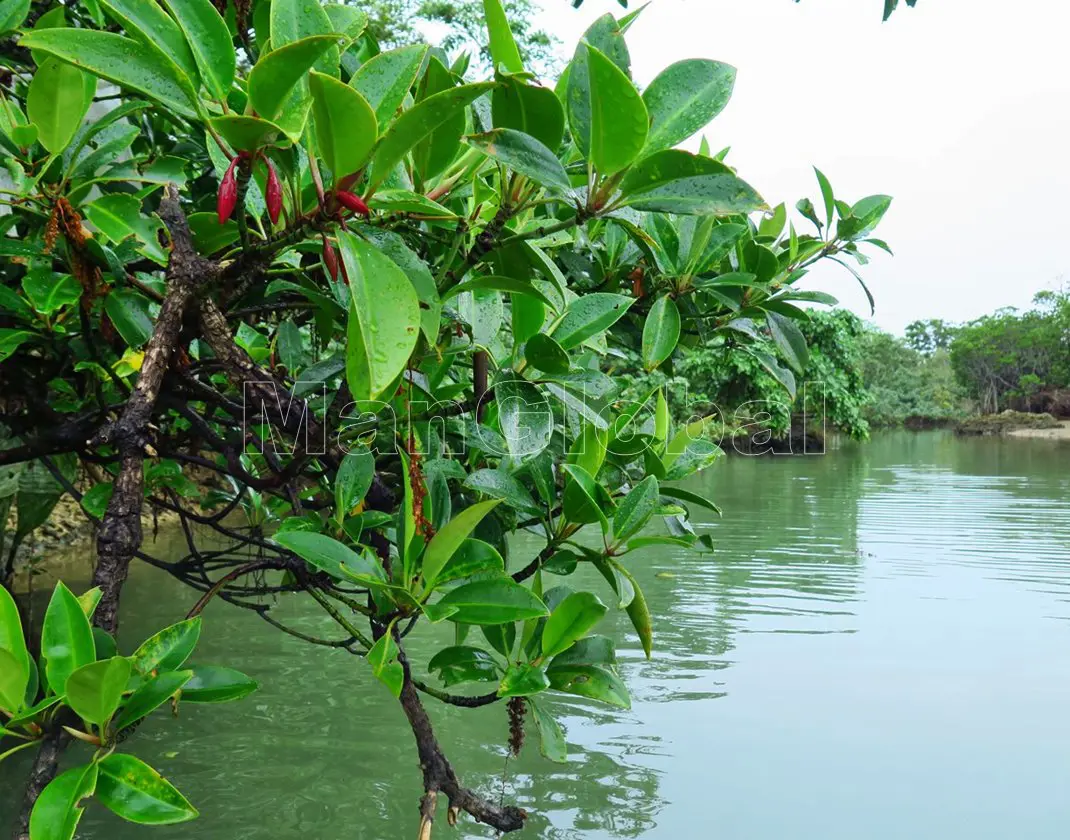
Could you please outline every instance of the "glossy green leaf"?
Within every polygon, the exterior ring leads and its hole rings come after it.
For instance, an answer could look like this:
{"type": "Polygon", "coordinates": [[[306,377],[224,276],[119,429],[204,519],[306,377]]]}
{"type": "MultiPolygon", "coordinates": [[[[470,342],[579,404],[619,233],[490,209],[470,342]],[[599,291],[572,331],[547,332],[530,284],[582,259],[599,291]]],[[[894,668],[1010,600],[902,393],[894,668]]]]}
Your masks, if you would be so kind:
{"type": "Polygon", "coordinates": [[[57,582],[45,614],[42,627],[41,648],[48,685],[62,689],[71,673],[95,660],[95,646],[89,622],[78,600],[63,582],[57,582]]]}
{"type": "Polygon", "coordinates": [[[748,185],[718,161],[679,150],[664,150],[642,160],[629,171],[621,183],[621,191],[630,206],[647,211],[685,214],[724,215],[749,212],[766,208],[764,200],[748,185]]]}
{"type": "Polygon", "coordinates": [[[74,66],[55,58],[46,58],[33,75],[29,88],[26,101],[27,116],[38,129],[38,140],[44,148],[54,154],[63,151],[75,135],[89,107],[91,100],[85,97],[86,74],[74,66]]]}
{"type": "Polygon", "coordinates": [[[356,8],[338,3],[331,3],[323,6],[335,32],[349,39],[356,39],[364,32],[368,23],[368,17],[367,13],[356,8]]]}
{"type": "Polygon", "coordinates": [[[553,657],[565,651],[586,634],[600,621],[607,611],[607,607],[592,593],[580,591],[570,594],[557,605],[546,622],[542,634],[542,653],[545,658],[553,657]]]}
{"type": "Polygon", "coordinates": [[[193,118],[197,116],[196,98],[188,80],[169,59],[142,43],[116,34],[86,29],[61,29],[34,30],[19,40],[22,46],[47,53],[108,81],[140,92],[158,101],[183,116],[193,118]]]}
{"type": "Polygon", "coordinates": [[[373,481],[375,472],[375,458],[367,448],[360,446],[345,455],[338,469],[334,485],[336,512],[336,517],[340,520],[350,512],[357,504],[363,500],[373,481]]]}
{"type": "Polygon", "coordinates": [[[552,303],[544,294],[528,282],[510,277],[492,275],[474,277],[451,288],[442,297],[442,303],[468,291],[479,290],[493,290],[522,295],[533,298],[552,308],[552,303]]]}
{"type": "Polygon", "coordinates": [[[492,500],[478,503],[467,508],[459,513],[437,532],[428,544],[423,557],[422,574],[428,591],[434,588],[440,574],[454,554],[469,537],[482,520],[499,504],[499,500],[492,500]]]}
{"type": "Polygon", "coordinates": [[[147,676],[156,671],[171,671],[180,668],[190,656],[200,637],[202,622],[200,616],[177,623],[161,630],[142,643],[130,658],[137,673],[147,676]]]}
{"type": "Polygon", "coordinates": [[[489,46],[494,67],[510,73],[518,73],[523,71],[523,64],[520,54],[509,25],[501,0],[483,0],[484,15],[489,34],[489,46]]]}
{"type": "Polygon", "coordinates": [[[141,683],[137,689],[123,704],[121,712],[115,721],[115,730],[119,731],[145,717],[166,702],[189,682],[193,676],[193,672],[189,670],[167,671],[141,683]]]}
{"type": "Polygon", "coordinates": [[[774,342],[789,365],[801,374],[806,368],[809,356],[805,337],[802,332],[792,319],[773,311],[766,311],[766,321],[774,342]]]}
{"type": "Polygon", "coordinates": [[[648,476],[635,486],[620,503],[614,516],[613,525],[614,540],[617,544],[622,543],[640,532],[654,514],[659,504],[659,486],[655,476],[648,476]]]}
{"type": "Polygon", "coordinates": [[[19,614],[16,603],[5,587],[0,587],[0,706],[12,712],[21,709],[30,676],[30,661],[19,614]]]}
{"type": "Polygon", "coordinates": [[[99,0],[107,15],[121,25],[128,35],[148,47],[151,51],[161,53],[172,62],[194,87],[199,81],[196,59],[181,29],[172,17],[168,15],[156,0],[99,0]]]}
{"type": "Polygon", "coordinates": [[[488,82],[460,86],[428,97],[401,114],[384,134],[373,157],[367,193],[372,194],[410,150],[444,123],[479,97],[493,88],[495,83],[488,82]]]}
{"type": "Polygon", "coordinates": [[[638,635],[647,659],[651,658],[653,634],[651,614],[645,597],[639,585],[632,574],[617,564],[617,570],[629,580],[635,593],[625,609],[638,635]]]}
{"type": "Polygon", "coordinates": [[[497,693],[500,698],[519,697],[527,697],[543,691],[551,686],[543,668],[527,663],[511,663],[502,678],[497,693]]]}
{"type": "Polygon", "coordinates": [[[549,444],[553,434],[554,423],[553,412],[548,401],[534,384],[518,379],[499,382],[495,389],[495,399],[498,409],[498,420],[508,453],[514,456],[533,456],[544,450],[549,444]]]}
{"type": "Polygon", "coordinates": [[[355,573],[369,575],[383,580],[382,566],[368,562],[366,558],[332,537],[322,534],[304,531],[285,531],[276,533],[273,537],[274,541],[303,559],[319,571],[323,571],[337,579],[343,579],[347,577],[342,568],[343,564],[355,573]]]}
{"type": "Polygon", "coordinates": [[[225,100],[234,81],[236,66],[236,51],[227,25],[210,0],[162,0],[180,27],[192,52],[205,87],[218,102],[225,100]]]}
{"type": "Polygon", "coordinates": [[[524,349],[524,356],[528,363],[540,371],[553,374],[564,374],[569,372],[571,365],[569,357],[567,353],[554,338],[542,333],[536,333],[526,343],[524,349]]]}
{"type": "Polygon", "coordinates": [[[136,197],[128,194],[113,193],[101,196],[85,207],[85,211],[90,221],[111,240],[117,243],[131,236],[137,240],[137,251],[160,265],[167,265],[168,256],[159,243],[158,232],[163,230],[163,224],[158,218],[141,215],[142,202],[136,197]]]}
{"type": "Polygon", "coordinates": [[[113,325],[125,342],[132,347],[141,347],[151,338],[155,325],[150,311],[148,299],[131,289],[113,289],[104,300],[104,308],[113,325]]]}
{"type": "Polygon", "coordinates": [[[33,268],[23,276],[21,285],[26,296],[35,311],[43,315],[50,315],[60,309],[76,302],[81,295],[81,288],[76,279],[68,274],[53,273],[48,267],[33,268]]]}
{"type": "Polygon", "coordinates": [[[592,423],[585,423],[579,434],[577,434],[568,454],[567,463],[579,466],[592,477],[597,477],[605,461],[609,434],[608,429],[603,429],[592,423]]]}
{"type": "Polygon", "coordinates": [[[663,295],[652,306],[644,324],[642,338],[642,355],[644,366],[647,371],[652,371],[668,358],[676,348],[681,332],[681,320],[679,310],[674,300],[669,295],[663,295]]]}
{"type": "Polygon", "coordinates": [[[540,750],[544,757],[556,763],[565,763],[567,759],[567,746],[564,733],[558,723],[541,704],[530,699],[526,702],[530,708],[540,736],[540,750]]]}
{"type": "MultiPolygon", "coordinates": [[[[319,0],[272,0],[270,7],[270,38],[273,50],[311,36],[324,35],[336,35],[330,19],[319,0]]],[[[338,76],[339,49],[335,46],[327,49],[317,60],[314,65],[315,69],[333,76],[338,76]]]]}
{"type": "Polygon", "coordinates": [[[131,674],[131,663],[128,658],[116,656],[109,659],[89,663],[73,671],[67,679],[64,690],[67,704],[84,720],[102,727],[109,721],[117,709],[131,674]]]}
{"type": "Polygon", "coordinates": [[[509,576],[468,583],[450,591],[438,602],[437,606],[456,608],[449,620],[463,624],[490,625],[505,624],[548,615],[545,604],[530,590],[516,583],[509,576]]]}
{"type": "Polygon", "coordinates": [[[132,755],[119,753],[113,753],[100,761],[96,793],[101,802],[119,816],[131,822],[143,825],[164,825],[184,822],[195,818],[199,813],[173,785],[147,764],[132,755]]]}
{"type": "Polygon", "coordinates": [[[0,0],[0,32],[8,32],[20,28],[26,19],[31,7],[31,0],[0,0]]]}
{"type": "Polygon", "coordinates": [[[72,840],[75,834],[84,809],[83,801],[95,793],[98,782],[98,766],[94,763],[72,768],[55,777],[43,790],[34,805],[29,822],[30,840],[72,840]]]}
{"type": "Polygon", "coordinates": [[[375,113],[361,94],[353,88],[330,76],[312,71],[309,83],[313,104],[318,149],[337,180],[355,172],[364,165],[378,137],[378,128],[375,113]]]}
{"type": "Polygon", "coordinates": [[[210,703],[228,702],[243,698],[258,688],[257,682],[239,671],[220,666],[193,665],[190,669],[194,674],[183,688],[181,698],[187,702],[210,703]]]}
{"type": "Polygon", "coordinates": [[[700,506],[705,508],[721,516],[721,509],[714,503],[700,494],[681,488],[673,486],[665,486],[660,488],[661,495],[700,506]]]}
{"type": "Polygon", "coordinates": [[[396,698],[400,695],[404,681],[404,672],[403,667],[397,660],[398,649],[393,637],[392,624],[383,635],[374,644],[367,654],[367,659],[372,668],[374,674],[391,692],[396,698]]]}
{"type": "Polygon", "coordinates": [[[338,39],[335,34],[321,34],[307,37],[283,45],[261,57],[248,76],[249,101],[260,117],[270,121],[278,115],[299,85],[303,85],[307,73],[326,52],[337,45],[338,39]]]}
{"type": "Polygon", "coordinates": [[[703,59],[689,59],[672,64],[657,76],[642,95],[651,119],[651,126],[646,146],[647,153],[673,147],[700,131],[723,110],[731,97],[736,75],[735,68],[719,62],[703,59]]]}
{"type": "Polygon", "coordinates": [[[816,167],[813,168],[818,181],[822,196],[826,213],[826,225],[831,225],[834,213],[834,203],[835,199],[831,184],[823,172],[816,167]]]}
{"type": "Polygon", "coordinates": [[[516,77],[504,77],[492,95],[492,120],[495,128],[513,129],[532,136],[552,152],[556,152],[561,145],[565,126],[565,113],[560,101],[551,89],[528,83],[516,77]]]}
{"type": "Polygon", "coordinates": [[[424,45],[417,44],[397,48],[378,54],[363,64],[350,80],[350,85],[362,95],[375,112],[379,129],[389,125],[415,82],[428,48],[424,45]]]}
{"type": "Polygon", "coordinates": [[[499,678],[499,667],[492,655],[481,649],[468,646],[459,645],[445,648],[436,653],[428,665],[428,671],[439,673],[439,677],[445,687],[474,681],[487,682],[497,682],[499,678]]]}
{"type": "Polygon", "coordinates": [[[474,472],[464,481],[465,486],[478,491],[484,495],[504,502],[508,506],[527,515],[540,515],[541,511],[529,492],[520,481],[502,469],[482,469],[474,472]]]}
{"type": "Polygon", "coordinates": [[[550,333],[563,349],[568,350],[599,334],[610,327],[625,314],[636,299],[623,295],[598,292],[581,296],[571,303],[550,333]]]}
{"type": "Polygon", "coordinates": [[[281,128],[268,120],[246,115],[231,114],[209,120],[211,125],[235,151],[254,151],[262,147],[277,144],[283,132],[281,128]]]}
{"type": "Polygon", "coordinates": [[[483,541],[471,538],[465,540],[444,566],[436,579],[439,584],[479,574],[494,573],[504,573],[506,564],[497,549],[483,541]]]}
{"type": "Polygon", "coordinates": [[[405,368],[418,338],[421,320],[418,297],[406,274],[391,260],[371,244],[347,232],[339,232],[338,241],[349,281],[350,304],[347,335],[346,376],[353,398],[357,400],[376,399],[388,388],[405,368]]]}
{"type": "Polygon", "coordinates": [[[590,83],[591,122],[590,131],[590,160],[601,175],[612,175],[633,163],[642,151],[647,139],[649,119],[645,104],[629,78],[616,64],[595,48],[588,46],[588,68],[590,83]]]}
{"type": "Polygon", "coordinates": [[[563,468],[573,480],[573,485],[567,485],[564,497],[563,512],[568,521],[584,524],[596,522],[600,522],[604,532],[608,529],[607,511],[603,507],[603,497],[598,484],[588,472],[576,464],[566,464],[563,468]],[[568,488],[574,486],[579,492],[568,488]]]}
{"type": "Polygon", "coordinates": [[[631,707],[630,697],[624,684],[616,674],[606,668],[592,665],[577,665],[557,666],[551,665],[547,673],[553,688],[560,691],[592,699],[619,708],[627,710],[631,707]]]}
{"type": "Polygon", "coordinates": [[[571,190],[571,185],[564,168],[554,153],[533,136],[509,128],[498,128],[488,132],[464,138],[466,142],[503,164],[506,168],[525,176],[542,186],[566,193],[571,190]]]}

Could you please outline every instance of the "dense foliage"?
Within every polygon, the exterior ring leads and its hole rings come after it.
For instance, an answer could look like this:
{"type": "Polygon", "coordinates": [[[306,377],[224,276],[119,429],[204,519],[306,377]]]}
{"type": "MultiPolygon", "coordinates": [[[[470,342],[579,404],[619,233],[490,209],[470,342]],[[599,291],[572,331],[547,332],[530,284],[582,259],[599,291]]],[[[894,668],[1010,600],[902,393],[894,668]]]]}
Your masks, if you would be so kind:
{"type": "MultiPolygon", "coordinates": [[[[539,85],[526,68],[499,0],[483,3],[494,73],[474,82],[441,51],[416,44],[381,52],[360,9],[311,0],[268,0],[218,9],[205,0],[97,0],[51,9],[23,32],[3,89],[0,130],[10,176],[0,242],[0,381],[9,404],[1,494],[25,534],[65,492],[99,525],[93,588],[79,598],[60,584],[40,632],[5,597],[0,653],[9,663],[0,692],[0,738],[38,747],[17,837],[70,838],[90,796],[137,823],[177,823],[196,814],[172,785],[136,763],[125,741],[137,716],[203,688],[203,672],[186,666],[201,609],[216,598],[303,640],[347,654],[399,702],[413,730],[423,776],[420,837],[428,837],[441,793],[451,823],[461,811],[505,833],[522,827],[526,813],[464,787],[439,744],[421,697],[468,708],[503,703],[516,733],[532,720],[547,758],[565,761],[565,738],[543,699],[557,691],[624,708],[630,703],[610,639],[592,632],[610,608],[625,610],[648,657],[652,652],[651,619],[633,569],[650,545],[701,546],[688,514],[714,503],[671,483],[711,465],[721,453],[703,434],[712,416],[674,422],[660,388],[623,400],[606,360],[631,354],[655,371],[685,343],[743,351],[789,393],[810,362],[803,304],[828,298],[797,286],[816,260],[857,261],[890,202],[886,195],[839,202],[822,174],[820,211],[807,199],[796,206],[817,232],[803,235],[718,156],[676,150],[728,104],[736,70],[701,58],[673,63],[640,94],[632,80],[625,34],[637,16],[603,16],[590,27],[555,89],[539,85]],[[169,605],[183,621],[162,632],[171,650],[157,661],[114,649],[122,586],[134,557],[162,568],[192,588],[190,603],[169,605]],[[159,558],[141,540],[145,505],[175,514],[190,542],[185,558],[159,558]],[[288,626],[272,609],[283,592],[298,596],[337,625],[336,637],[316,637],[288,626]],[[72,737],[84,743],[80,773],[56,775],[58,757],[72,737]],[[428,661],[413,661],[406,650],[414,632],[441,643],[428,661]],[[540,539],[541,547],[518,558],[508,537],[522,530],[540,539]],[[194,541],[194,524],[215,532],[210,552],[194,541]],[[570,577],[580,566],[596,569],[605,585],[570,577]],[[219,477],[215,487],[190,477],[193,469],[219,477]]],[[[28,0],[3,0],[0,29],[19,29],[27,21],[28,0]]],[[[239,695],[248,678],[215,670],[219,700],[239,695]]]]}
{"type": "MultiPolygon", "coordinates": [[[[861,361],[860,370],[867,396],[863,414],[869,424],[876,427],[899,426],[908,423],[920,426],[937,425],[960,418],[968,411],[965,396],[952,371],[948,349],[943,348],[924,353],[916,349],[916,343],[909,338],[905,340],[870,326],[859,337],[858,355],[861,361]]],[[[912,335],[909,327],[906,335],[912,335]]]]}

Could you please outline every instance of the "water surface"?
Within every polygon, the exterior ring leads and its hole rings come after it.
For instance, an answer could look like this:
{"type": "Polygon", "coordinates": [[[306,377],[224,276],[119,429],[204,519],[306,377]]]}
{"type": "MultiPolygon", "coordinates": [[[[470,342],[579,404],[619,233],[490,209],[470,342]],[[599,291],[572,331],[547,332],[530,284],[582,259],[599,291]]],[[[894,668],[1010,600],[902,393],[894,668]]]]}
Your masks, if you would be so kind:
{"type": "MultiPolygon", "coordinates": [[[[728,458],[691,487],[713,496],[724,509],[724,520],[703,522],[716,539],[713,555],[654,548],[630,563],[654,611],[655,659],[646,662],[625,618],[611,614],[601,629],[618,637],[622,671],[634,698],[631,712],[610,711],[578,699],[551,703],[567,731],[571,763],[557,766],[539,757],[534,731],[521,759],[505,762],[505,709],[460,710],[429,703],[444,748],[467,784],[527,808],[533,815],[519,838],[605,840],[616,838],[754,840],[892,838],[1065,838],[1070,816],[1070,446],[1031,440],[960,440],[944,433],[895,433],[817,457],[728,458]]],[[[410,732],[400,709],[357,658],[285,637],[242,610],[212,604],[197,659],[239,667],[259,679],[263,689],[242,703],[184,708],[182,719],[153,718],[130,744],[175,782],[202,811],[199,821],[150,831],[129,826],[95,805],[85,816],[82,835],[95,840],[151,837],[197,840],[380,840],[415,837],[420,778],[410,732]]],[[[160,624],[180,618],[196,598],[164,575],[139,565],[126,588],[122,632],[127,648],[160,624]]],[[[329,623],[290,600],[278,612],[302,631],[330,633],[329,623]]],[[[494,834],[468,822],[452,833],[441,821],[435,836],[490,837],[494,834]]],[[[432,638],[414,643],[414,660],[424,667],[432,638]]],[[[6,817],[14,803],[5,790],[0,807],[6,817]]],[[[0,778],[0,791],[13,783],[11,767],[0,778]]],[[[518,542],[514,562],[527,555],[518,542]]]]}

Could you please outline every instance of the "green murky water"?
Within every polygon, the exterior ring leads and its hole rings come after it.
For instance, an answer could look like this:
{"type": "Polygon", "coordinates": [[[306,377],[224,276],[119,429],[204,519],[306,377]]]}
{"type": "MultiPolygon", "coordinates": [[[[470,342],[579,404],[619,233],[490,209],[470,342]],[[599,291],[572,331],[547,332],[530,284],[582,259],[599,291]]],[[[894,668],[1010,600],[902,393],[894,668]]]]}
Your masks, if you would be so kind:
{"type": "MultiPolygon", "coordinates": [[[[697,485],[724,506],[724,520],[711,524],[718,548],[713,557],[664,548],[631,563],[655,612],[656,659],[646,662],[625,620],[606,618],[620,642],[622,670],[634,698],[631,713],[608,711],[577,699],[552,704],[567,730],[571,761],[562,767],[542,760],[533,742],[508,768],[503,796],[533,812],[522,838],[783,840],[787,838],[1065,838],[1070,815],[1070,446],[1037,441],[958,440],[946,434],[902,434],[817,457],[727,459],[697,485]]],[[[415,837],[419,777],[411,736],[399,707],[352,656],[301,644],[232,607],[211,606],[198,660],[232,664],[259,678],[263,689],[242,703],[187,709],[179,722],[157,717],[137,734],[136,749],[172,779],[201,809],[201,820],[175,827],[139,831],[95,806],[85,815],[82,836],[98,840],[142,837],[235,840],[382,840],[415,837]]],[[[504,709],[458,710],[431,706],[442,744],[468,785],[501,796],[506,724],[504,709]]],[[[196,599],[165,576],[139,566],[125,592],[122,635],[129,645],[158,624],[179,618],[196,599]]],[[[329,632],[318,616],[285,602],[279,612],[301,630],[329,632]]],[[[0,775],[2,824],[14,808],[14,766],[0,775]]],[[[435,836],[490,837],[469,823],[452,832],[442,822],[435,836]]],[[[414,660],[426,665],[426,647],[414,644],[414,660]]]]}

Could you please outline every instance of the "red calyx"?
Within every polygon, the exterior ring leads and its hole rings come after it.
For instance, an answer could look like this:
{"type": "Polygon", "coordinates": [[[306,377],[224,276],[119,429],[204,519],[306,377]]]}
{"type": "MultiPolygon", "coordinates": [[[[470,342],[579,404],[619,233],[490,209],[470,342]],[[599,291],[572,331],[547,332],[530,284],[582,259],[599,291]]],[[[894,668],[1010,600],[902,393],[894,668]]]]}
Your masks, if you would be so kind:
{"type": "Polygon", "coordinates": [[[280,182],[273,164],[265,157],[264,160],[266,164],[268,172],[266,191],[266,205],[272,225],[277,224],[281,213],[282,205],[282,191],[280,182]]]}
{"type": "Polygon", "coordinates": [[[219,224],[224,224],[231,216],[237,203],[238,191],[235,170],[241,157],[235,157],[230,163],[224,175],[219,187],[217,199],[217,212],[219,224]]]}
{"type": "Polygon", "coordinates": [[[339,272],[339,263],[336,251],[330,243],[325,235],[322,240],[323,244],[322,255],[324,263],[332,280],[337,280],[339,272]]]}
{"type": "Polygon", "coordinates": [[[358,214],[364,217],[370,217],[370,210],[366,203],[358,196],[350,192],[343,190],[337,190],[336,195],[339,202],[350,211],[358,214]]]}

